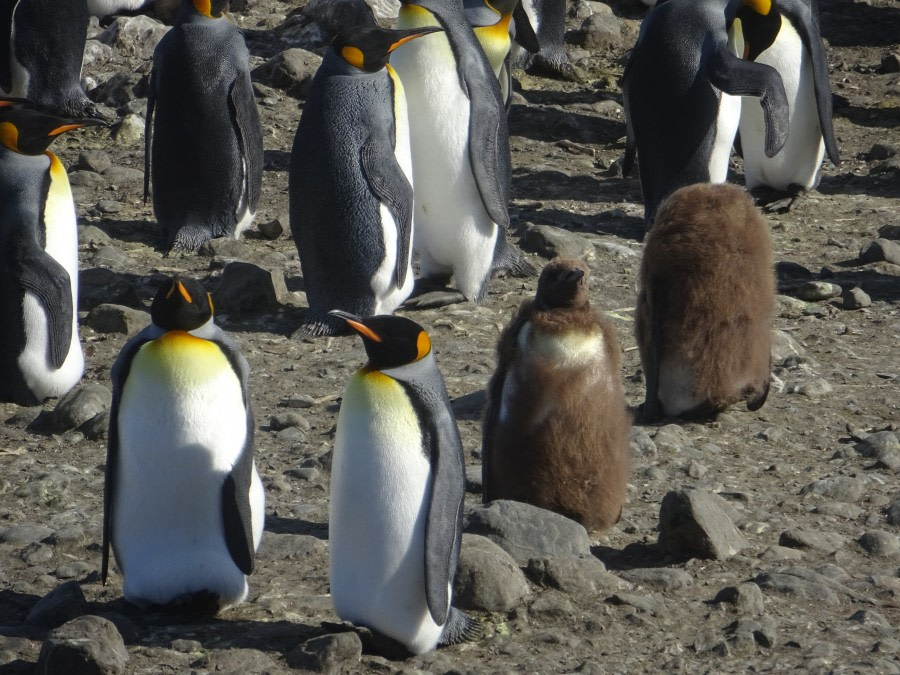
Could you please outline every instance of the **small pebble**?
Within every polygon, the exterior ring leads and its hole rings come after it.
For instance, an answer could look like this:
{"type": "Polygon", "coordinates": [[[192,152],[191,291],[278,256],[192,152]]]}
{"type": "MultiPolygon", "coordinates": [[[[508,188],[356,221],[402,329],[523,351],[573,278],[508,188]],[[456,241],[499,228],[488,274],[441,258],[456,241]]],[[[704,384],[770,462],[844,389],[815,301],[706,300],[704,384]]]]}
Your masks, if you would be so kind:
{"type": "Polygon", "coordinates": [[[872,302],[870,296],[858,287],[854,287],[843,292],[842,294],[843,308],[849,310],[855,310],[871,306],[872,302]]]}
{"type": "Polygon", "coordinates": [[[798,298],[807,301],[817,301],[826,300],[837,296],[841,294],[841,290],[840,286],[828,282],[814,281],[809,281],[800,285],[797,291],[798,298]]]}

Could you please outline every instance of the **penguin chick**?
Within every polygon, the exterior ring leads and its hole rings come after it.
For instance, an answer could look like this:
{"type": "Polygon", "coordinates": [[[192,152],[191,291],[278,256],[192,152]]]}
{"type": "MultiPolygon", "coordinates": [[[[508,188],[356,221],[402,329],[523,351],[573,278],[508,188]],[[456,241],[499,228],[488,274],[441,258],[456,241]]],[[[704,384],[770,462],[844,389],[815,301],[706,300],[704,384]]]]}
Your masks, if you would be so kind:
{"type": "Polygon", "coordinates": [[[354,374],[344,391],[337,426],[332,466],[329,520],[330,584],[334,609],[341,619],[362,625],[402,643],[411,653],[424,653],[440,645],[468,640],[476,634],[475,621],[451,605],[453,582],[459,556],[465,483],[462,445],[441,374],[437,367],[427,333],[418,324],[399,316],[356,317],[341,311],[332,312],[362,337],[369,361],[354,374]]]}
{"type": "Polygon", "coordinates": [[[0,99],[0,315],[3,325],[0,335],[0,401],[9,401],[24,405],[36,405],[48,397],[62,396],[78,382],[83,372],[84,362],[77,326],[78,269],[78,247],[75,206],[65,169],[57,156],[47,149],[52,141],[64,132],[100,123],[96,120],[67,119],[39,112],[20,99],[0,99]]]}
{"type": "Polygon", "coordinates": [[[143,608],[155,607],[183,612],[214,613],[244,601],[248,591],[246,576],[252,573],[264,523],[264,492],[254,461],[254,421],[247,390],[249,366],[236,345],[214,322],[211,297],[198,282],[188,279],[170,278],[161,286],[151,306],[151,324],[127,343],[112,367],[113,400],[110,414],[104,505],[102,580],[107,581],[110,545],[123,577],[124,599],[143,608]]]}
{"type": "Polygon", "coordinates": [[[771,158],[764,153],[765,118],[759,102],[751,98],[742,99],[739,131],[744,162],[744,173],[747,190],[766,185],[779,191],[806,190],[816,187],[820,179],[821,165],[825,152],[836,167],[841,162],[833,130],[831,90],[829,82],[827,57],[820,33],[816,0],[754,0],[744,2],[738,11],[729,33],[737,53],[757,63],[770,65],[778,71],[784,84],[789,108],[789,135],[783,148],[771,158]]]}
{"type": "Polygon", "coordinates": [[[485,298],[492,272],[502,270],[525,275],[535,271],[505,239],[509,223],[508,205],[511,174],[508,129],[499,83],[467,20],[460,0],[403,0],[398,17],[398,27],[409,29],[438,26],[445,30],[404,44],[393,54],[392,63],[403,82],[407,94],[415,192],[414,211],[415,244],[423,280],[443,284],[454,275],[457,289],[468,299],[477,303],[485,298]]]}
{"type": "Polygon", "coordinates": [[[588,302],[588,266],[579,260],[555,259],[543,269],[534,300],[526,300],[502,334],[498,346],[498,367],[489,381],[483,427],[483,502],[501,499],[517,500],[558,512],[583,524],[590,531],[607,529],[620,519],[630,469],[629,448],[630,415],[627,411],[621,380],[621,352],[614,327],[588,302]]]}
{"type": "Polygon", "coordinates": [[[0,91],[11,96],[27,98],[43,111],[65,118],[103,118],[94,104],[86,95],[80,81],[89,17],[85,1],[35,0],[7,0],[0,4],[0,91]]]}
{"type": "Polygon", "coordinates": [[[164,251],[194,251],[211,238],[226,236],[237,238],[254,220],[261,189],[263,161],[262,131],[249,72],[249,54],[240,31],[222,12],[228,0],[182,0],[175,25],[159,42],[154,52],[149,88],[145,135],[145,203],[152,178],[154,212],[162,230],[164,251]]]}
{"type": "Polygon", "coordinates": [[[435,27],[402,31],[389,30],[374,26],[358,26],[341,31],[333,42],[312,82],[294,140],[289,173],[290,218],[292,235],[299,254],[309,307],[295,337],[323,336],[350,331],[343,320],[327,315],[332,307],[342,307],[362,317],[392,313],[413,291],[412,250],[413,187],[406,99],[402,83],[388,63],[391,51],[408,41],[441,29],[435,27]]]}
{"type": "Polygon", "coordinates": [[[693,417],[714,415],[736,401],[746,400],[749,411],[763,406],[769,390],[771,362],[771,326],[775,290],[771,247],[767,224],[743,189],[733,185],[698,184],[679,189],[662,204],[646,242],[641,263],[635,330],[646,382],[646,396],[641,416],[647,423],[663,416],[693,417]]]}
{"type": "Polygon", "coordinates": [[[726,179],[730,157],[740,119],[742,96],[758,97],[765,117],[764,154],[772,157],[784,146],[788,136],[789,107],[781,77],[772,66],[740,59],[729,49],[727,29],[741,5],[758,0],[669,0],[653,8],[643,21],[638,39],[624,73],[622,84],[627,131],[623,175],[627,176],[637,154],[644,205],[645,229],[649,229],[662,200],[680,187],[695,183],[723,183],[726,179]]]}

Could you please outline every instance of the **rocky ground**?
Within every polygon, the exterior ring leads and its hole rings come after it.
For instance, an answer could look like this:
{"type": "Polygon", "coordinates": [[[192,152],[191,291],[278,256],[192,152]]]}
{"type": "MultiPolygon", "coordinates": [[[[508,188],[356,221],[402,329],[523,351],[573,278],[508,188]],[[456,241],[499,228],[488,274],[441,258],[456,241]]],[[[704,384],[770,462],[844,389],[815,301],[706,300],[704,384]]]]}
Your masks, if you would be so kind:
{"type": "MultiPolygon", "coordinates": [[[[247,30],[265,133],[266,167],[258,225],[240,242],[217,240],[195,256],[162,257],[152,210],[142,202],[144,78],[163,26],[143,17],[91,28],[84,73],[93,97],[123,121],[111,130],[86,130],[65,135],[53,145],[69,169],[79,213],[82,284],[79,310],[87,368],[76,395],[33,409],[0,403],[0,672],[31,673],[44,645],[41,673],[76,672],[71,650],[84,636],[100,672],[284,672],[294,668],[358,672],[781,672],[900,672],[900,442],[900,360],[897,349],[900,327],[900,4],[895,0],[820,0],[835,102],[835,128],[843,162],[825,167],[821,185],[788,212],[768,212],[779,276],[773,392],[758,413],[735,408],[710,423],[670,423],[633,429],[633,476],[621,523],[594,538],[549,514],[508,503],[480,507],[480,410],[499,332],[519,302],[534,293],[536,279],[495,278],[485,302],[405,312],[430,331],[462,433],[470,487],[457,600],[483,622],[483,640],[408,658],[370,636],[349,631],[331,611],[327,573],[327,514],[330,454],[342,387],[365,357],[359,339],[290,340],[304,301],[298,256],[287,231],[287,161],[306,86],[318,59],[304,52],[280,53],[318,39],[319,30],[300,15],[286,17],[300,2],[253,0],[234,19],[247,30]],[[141,613],[122,602],[120,576],[104,588],[99,581],[106,413],[110,396],[109,367],[126,340],[149,320],[146,311],[162,274],[194,274],[215,294],[219,323],[237,338],[252,368],[250,386],[257,424],[257,460],[267,491],[267,523],[248,602],[208,622],[141,613]],[[669,546],[672,515],[704,525],[710,539],[687,549],[669,546]]],[[[569,49],[585,85],[518,73],[518,93],[511,111],[514,234],[537,267],[557,252],[585,257],[592,268],[592,300],[615,320],[624,352],[623,378],[630,405],[642,402],[642,375],[632,332],[642,215],[639,182],[619,176],[625,129],[617,80],[645,9],[635,0],[607,4],[571,2],[569,49]]],[[[733,181],[741,183],[740,161],[735,159],[733,181]]]]}

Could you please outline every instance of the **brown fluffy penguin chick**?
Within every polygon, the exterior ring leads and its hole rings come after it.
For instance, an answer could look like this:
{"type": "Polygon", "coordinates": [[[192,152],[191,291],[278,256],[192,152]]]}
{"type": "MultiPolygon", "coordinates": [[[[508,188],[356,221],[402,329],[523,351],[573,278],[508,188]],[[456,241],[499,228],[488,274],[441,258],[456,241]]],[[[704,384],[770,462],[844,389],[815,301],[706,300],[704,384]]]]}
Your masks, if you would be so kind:
{"type": "Polygon", "coordinates": [[[770,379],[771,321],[774,308],[774,281],[772,251],[767,224],[743,188],[725,184],[696,184],[677,190],[661,206],[645,244],[641,266],[636,318],[636,335],[646,382],[646,397],[641,416],[642,421],[652,421],[661,416],[697,417],[714,415],[736,401],[746,400],[748,409],[756,410],[766,401],[770,379]]]}
{"type": "Polygon", "coordinates": [[[628,436],[632,419],[626,408],[620,373],[620,348],[613,325],[588,303],[588,267],[579,260],[557,259],[546,265],[540,277],[535,299],[523,302],[512,322],[503,331],[498,346],[498,366],[489,383],[483,430],[483,502],[499,499],[517,500],[558,512],[583,524],[590,531],[606,529],[620,520],[630,468],[628,436]]]}

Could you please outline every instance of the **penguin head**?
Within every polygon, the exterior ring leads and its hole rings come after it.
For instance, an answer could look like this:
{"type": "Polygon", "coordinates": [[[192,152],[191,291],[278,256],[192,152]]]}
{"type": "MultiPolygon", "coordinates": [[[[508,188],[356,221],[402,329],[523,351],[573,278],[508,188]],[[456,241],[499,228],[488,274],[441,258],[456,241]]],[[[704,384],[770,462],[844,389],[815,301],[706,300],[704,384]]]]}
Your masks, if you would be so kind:
{"type": "Polygon", "coordinates": [[[220,18],[228,4],[228,0],[182,0],[192,6],[194,11],[209,18],[220,18]]]}
{"type": "Polygon", "coordinates": [[[332,310],[328,314],[342,319],[362,337],[364,345],[369,361],[366,367],[371,370],[379,370],[406,365],[420,360],[431,352],[431,341],[425,330],[418,324],[404,317],[388,315],[373,316],[365,319],[339,310],[332,310]]]}
{"type": "Polygon", "coordinates": [[[588,303],[589,269],[583,261],[572,259],[556,258],[545,266],[540,276],[534,305],[536,309],[542,310],[565,307],[575,307],[582,306],[588,303]]]}
{"type": "Polygon", "coordinates": [[[157,326],[167,331],[174,330],[190,331],[198,328],[208,322],[213,314],[213,306],[211,296],[200,283],[192,279],[173,277],[166,280],[157,292],[150,309],[152,322],[157,326]]]}
{"type": "Polygon", "coordinates": [[[735,22],[743,40],[743,52],[740,57],[747,60],[754,60],[764,51],[772,45],[780,32],[782,19],[781,14],[771,0],[741,0],[735,18],[735,22]]]}
{"type": "Polygon", "coordinates": [[[333,40],[332,46],[342,59],[357,69],[372,73],[381,70],[387,65],[391,51],[413,39],[441,30],[439,27],[429,27],[401,30],[394,30],[368,25],[357,25],[341,31],[333,40]]]}
{"type": "Polygon", "coordinates": [[[0,143],[11,151],[27,155],[39,155],[45,151],[56,137],[65,132],[87,126],[103,125],[103,121],[92,119],[68,119],[41,112],[26,106],[28,102],[21,99],[3,99],[0,103],[0,143]]]}

